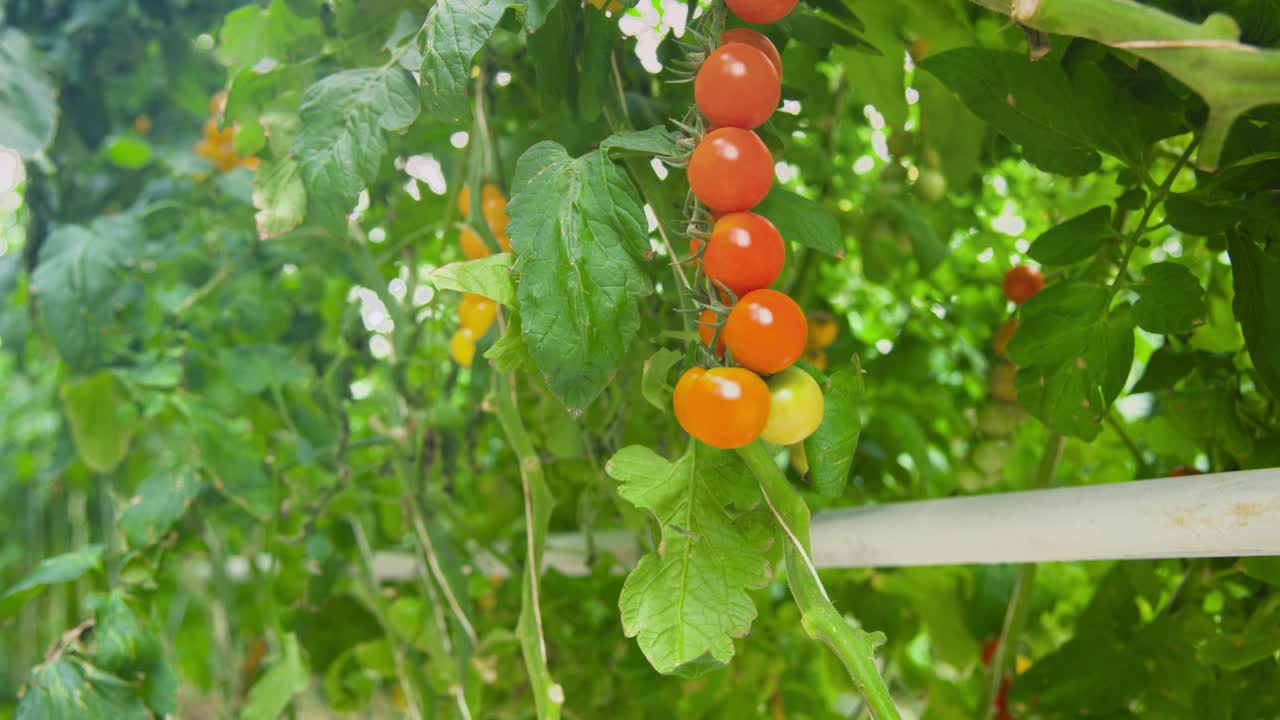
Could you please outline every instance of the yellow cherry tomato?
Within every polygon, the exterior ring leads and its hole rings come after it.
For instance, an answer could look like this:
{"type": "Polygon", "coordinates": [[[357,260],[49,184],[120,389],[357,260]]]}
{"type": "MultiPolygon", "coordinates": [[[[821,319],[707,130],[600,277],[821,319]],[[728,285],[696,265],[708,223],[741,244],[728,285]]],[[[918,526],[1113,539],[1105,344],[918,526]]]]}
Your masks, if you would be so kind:
{"type": "Polygon", "coordinates": [[[464,185],[460,191],[457,200],[457,206],[460,213],[463,218],[468,217],[470,210],[470,188],[464,185]]]}
{"type": "Polygon", "coordinates": [[[792,367],[772,376],[767,382],[770,393],[770,408],[768,418],[760,437],[768,442],[781,445],[790,445],[801,442],[815,431],[821,423],[824,410],[824,397],[815,379],[801,368],[792,367]]]}
{"type": "Polygon", "coordinates": [[[498,309],[494,301],[481,295],[470,293],[465,293],[458,307],[458,317],[461,327],[471,330],[476,337],[483,336],[492,324],[496,318],[498,309]]]}
{"type": "Polygon", "coordinates": [[[822,350],[833,344],[838,334],[838,327],[834,318],[830,313],[823,311],[816,311],[808,314],[808,332],[806,344],[806,349],[813,350],[822,350]]]}
{"type": "Polygon", "coordinates": [[[505,234],[499,234],[497,237],[500,247],[503,252],[511,252],[512,250],[509,237],[505,234]]]}
{"type": "Polygon", "coordinates": [[[490,254],[489,249],[479,235],[469,229],[463,228],[460,234],[460,243],[462,251],[465,257],[472,260],[485,257],[490,254]]]}
{"type": "Polygon", "coordinates": [[[458,329],[451,338],[449,348],[451,357],[459,365],[466,368],[471,368],[476,350],[475,333],[469,329],[464,327],[458,329]]]}
{"type": "Polygon", "coordinates": [[[1011,403],[1016,402],[1017,398],[1017,392],[1014,381],[1018,368],[1009,362],[1003,362],[992,368],[988,379],[990,392],[996,399],[1011,403]]]}
{"type": "Polygon", "coordinates": [[[500,236],[505,233],[509,219],[506,213],[507,201],[500,188],[493,184],[487,184],[483,187],[482,202],[482,210],[486,222],[495,236],[500,236]]]}

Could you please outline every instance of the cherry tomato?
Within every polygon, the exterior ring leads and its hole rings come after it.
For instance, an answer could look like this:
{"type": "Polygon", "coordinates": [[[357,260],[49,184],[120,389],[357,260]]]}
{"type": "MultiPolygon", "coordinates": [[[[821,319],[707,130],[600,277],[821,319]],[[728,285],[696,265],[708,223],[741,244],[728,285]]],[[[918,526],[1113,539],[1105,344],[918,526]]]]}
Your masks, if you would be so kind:
{"type": "Polygon", "coordinates": [[[1191,467],[1185,465],[1181,465],[1176,467],[1169,473],[1167,477],[1178,477],[1201,474],[1199,471],[1191,467]]]}
{"type": "Polygon", "coordinates": [[[1018,265],[1009,270],[1004,279],[1003,284],[1004,293],[1009,300],[1020,305],[1029,299],[1044,287],[1044,279],[1042,274],[1033,267],[1025,265],[1018,265]]]}
{"type": "Polygon", "coordinates": [[[509,235],[504,234],[498,234],[497,238],[500,247],[503,252],[512,252],[509,235]]]}
{"type": "Polygon", "coordinates": [[[776,47],[768,37],[761,33],[747,28],[736,28],[723,31],[720,40],[721,46],[733,43],[742,43],[754,47],[764,53],[781,77],[783,72],[781,56],[776,47]]]}
{"type": "Polygon", "coordinates": [[[1009,441],[1002,439],[989,439],[981,442],[974,447],[971,459],[976,467],[988,476],[998,475],[1004,468],[1012,452],[1012,446],[1009,441]]]}
{"type": "Polygon", "coordinates": [[[761,289],[748,293],[738,300],[730,312],[721,333],[734,360],[745,368],[764,374],[777,373],[789,367],[803,352],[807,335],[807,324],[802,310],[789,296],[775,290],[761,289]]]}
{"type": "Polygon", "coordinates": [[[759,436],[768,442],[783,445],[790,445],[801,442],[815,431],[821,423],[824,410],[824,397],[815,379],[801,368],[791,367],[771,377],[767,382],[770,393],[770,406],[768,419],[759,436]]]}
{"type": "Polygon", "coordinates": [[[806,350],[823,350],[833,344],[838,334],[838,327],[834,317],[826,311],[816,311],[810,313],[807,318],[808,333],[806,341],[806,350]]]}
{"type": "Polygon", "coordinates": [[[1012,403],[1017,401],[1017,392],[1014,382],[1014,378],[1017,372],[1017,367],[1007,362],[1002,362],[992,368],[988,379],[989,383],[989,389],[993,397],[1002,401],[1012,403]]]}
{"type": "MultiPolygon", "coordinates": [[[[716,330],[714,326],[718,321],[718,316],[712,309],[704,309],[699,317],[699,335],[704,345],[710,346],[716,330]]],[[[717,356],[723,356],[725,349],[725,343],[722,330],[720,337],[716,339],[716,344],[715,351],[717,356]]]]}
{"type": "MultiPolygon", "coordinates": [[[[506,214],[506,199],[499,187],[492,183],[485,183],[482,189],[481,210],[486,222],[495,235],[499,235],[503,233],[509,220],[506,214]]],[[[471,199],[470,188],[464,185],[459,194],[457,200],[457,206],[462,217],[469,217],[471,209],[470,205],[471,199]]]]}
{"type": "Polygon", "coordinates": [[[692,154],[688,167],[688,177],[691,189],[701,202],[714,211],[733,212],[749,210],[765,198],[773,183],[774,168],[772,155],[761,139],[753,131],[737,128],[720,128],[705,135],[692,154]]]}
{"type": "Polygon", "coordinates": [[[469,259],[477,259],[485,257],[490,254],[489,249],[481,237],[469,229],[465,228],[460,231],[460,243],[462,251],[465,257],[469,259]]]}
{"type": "Polygon", "coordinates": [[[458,316],[461,327],[469,329],[478,337],[485,334],[496,318],[498,309],[497,303],[490,299],[481,295],[470,293],[465,293],[458,307],[458,316]]]}
{"type": "Polygon", "coordinates": [[[997,356],[1003,358],[1007,358],[1007,346],[1015,333],[1019,325],[1019,320],[1014,317],[1001,325],[993,335],[992,340],[992,347],[997,356]]]}
{"type": "Polygon", "coordinates": [[[956,479],[957,485],[962,489],[968,492],[974,492],[990,486],[995,483],[998,478],[993,478],[986,475],[970,464],[966,464],[957,469],[956,479]]]}
{"type": "Polygon", "coordinates": [[[1021,413],[1016,405],[1005,402],[991,402],[981,408],[978,413],[978,425],[983,434],[997,437],[1010,435],[1015,429],[1020,419],[1021,413]]]}
{"type": "Polygon", "coordinates": [[[940,201],[946,196],[946,179],[939,171],[927,168],[920,171],[915,186],[920,192],[924,200],[931,203],[940,201]]]}
{"type": "Polygon", "coordinates": [[[983,645],[981,649],[981,661],[983,666],[989,668],[993,660],[999,646],[1000,638],[997,636],[988,639],[983,645]]]}
{"type": "Polygon", "coordinates": [[[677,384],[673,396],[674,412],[681,427],[693,437],[713,447],[724,449],[733,449],[747,445],[759,436],[768,418],[770,402],[769,390],[764,381],[755,374],[742,368],[704,368],[696,367],[686,371],[677,384]]]}
{"type": "Polygon", "coordinates": [[[828,359],[827,352],[822,349],[807,349],[801,357],[821,371],[826,372],[828,365],[828,359]]]}
{"type": "Polygon", "coordinates": [[[457,364],[466,368],[471,368],[476,350],[475,333],[468,328],[462,327],[455,332],[450,341],[449,347],[450,355],[457,364]]]}
{"type": "Polygon", "coordinates": [[[745,43],[729,43],[714,50],[699,68],[694,82],[695,100],[698,109],[709,122],[716,126],[754,129],[768,120],[779,104],[781,92],[780,77],[777,70],[764,52],[745,43]]]}
{"type": "Polygon", "coordinates": [[[725,286],[737,296],[768,286],[778,277],[785,261],[786,252],[781,235],[770,221],[755,213],[742,212],[723,215],[715,224],[702,257],[703,269],[709,278],[725,286]]]}
{"type": "Polygon", "coordinates": [[[786,16],[796,5],[799,0],[726,0],[727,6],[737,17],[749,23],[756,24],[766,24],[775,22],[786,16]]]}

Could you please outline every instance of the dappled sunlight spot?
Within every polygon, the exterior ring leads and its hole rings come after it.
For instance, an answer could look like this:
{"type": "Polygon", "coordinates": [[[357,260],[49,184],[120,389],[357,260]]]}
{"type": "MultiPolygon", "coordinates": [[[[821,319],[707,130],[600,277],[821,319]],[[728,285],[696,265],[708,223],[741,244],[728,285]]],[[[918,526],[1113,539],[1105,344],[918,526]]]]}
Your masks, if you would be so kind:
{"type": "Polygon", "coordinates": [[[802,106],[800,101],[788,99],[782,101],[780,110],[784,113],[798,116],[802,110],[802,106]]]}
{"type": "Polygon", "coordinates": [[[25,177],[25,167],[19,154],[14,150],[4,146],[0,146],[0,194],[8,193],[16,189],[25,177]]]}
{"type": "Polygon", "coordinates": [[[373,357],[377,359],[386,359],[391,355],[392,347],[390,340],[381,334],[377,334],[370,337],[369,344],[370,352],[373,357]]]}
{"type": "Polygon", "coordinates": [[[875,158],[865,155],[859,157],[853,164],[853,170],[856,175],[863,175],[874,169],[875,165],[875,158]]]}
{"type": "Polygon", "coordinates": [[[867,119],[872,129],[877,130],[881,129],[885,127],[885,120],[882,114],[872,105],[866,105],[863,109],[863,114],[867,119]]]}
{"type": "Polygon", "coordinates": [[[780,161],[775,164],[775,173],[779,181],[785,183],[790,182],[799,177],[799,168],[792,164],[782,161],[780,161]]]}
{"type": "Polygon", "coordinates": [[[494,75],[494,80],[497,85],[501,87],[506,87],[511,83],[512,79],[511,73],[504,71],[499,71],[494,75]]]}
{"type": "Polygon", "coordinates": [[[992,248],[988,247],[978,254],[976,258],[980,263],[987,263],[991,262],[994,256],[994,251],[992,248]]]}
{"type": "Polygon", "coordinates": [[[410,156],[404,166],[405,172],[413,178],[426,184],[435,195],[443,195],[448,190],[441,163],[431,153],[410,156]]]}
{"type": "Polygon", "coordinates": [[[661,160],[655,157],[650,159],[650,164],[659,180],[665,180],[669,174],[669,170],[661,160]]]}
{"type": "Polygon", "coordinates": [[[386,241],[386,230],[381,227],[374,227],[368,231],[368,235],[367,235],[369,242],[376,244],[380,244],[386,241]]]}
{"type": "Polygon", "coordinates": [[[399,278],[394,278],[388,284],[388,292],[399,301],[403,301],[407,293],[407,285],[403,279],[399,278]]]}
{"type": "Polygon", "coordinates": [[[469,133],[465,131],[457,131],[450,135],[449,142],[454,148],[461,149],[467,146],[469,139],[469,133]]]}
{"type": "Polygon", "coordinates": [[[880,130],[876,130],[871,135],[871,143],[874,154],[883,161],[888,162],[890,159],[889,151],[887,145],[887,139],[885,133],[880,130]]]}
{"type": "Polygon", "coordinates": [[[894,349],[894,343],[887,339],[880,339],[875,344],[876,349],[882,354],[889,354],[894,349]]]}
{"type": "Polygon", "coordinates": [[[910,105],[916,104],[920,98],[919,92],[913,88],[907,88],[905,92],[906,101],[910,105]]]}

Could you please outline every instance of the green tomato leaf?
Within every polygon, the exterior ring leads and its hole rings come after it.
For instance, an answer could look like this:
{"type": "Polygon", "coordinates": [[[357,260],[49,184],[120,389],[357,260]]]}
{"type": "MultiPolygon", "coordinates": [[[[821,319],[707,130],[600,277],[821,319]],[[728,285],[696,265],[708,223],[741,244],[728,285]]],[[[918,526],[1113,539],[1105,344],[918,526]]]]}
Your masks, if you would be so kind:
{"type": "Polygon", "coordinates": [[[511,253],[499,253],[474,260],[456,262],[445,265],[432,271],[429,277],[433,284],[440,290],[451,290],[481,295],[507,307],[513,307],[516,300],[516,286],[512,276],[512,268],[517,258],[511,253]]]}
{"type": "Polygon", "coordinates": [[[825,497],[838,497],[843,494],[862,428],[860,405],[865,391],[861,368],[855,361],[855,366],[842,368],[830,375],[824,398],[823,420],[815,432],[804,441],[805,453],[809,463],[811,479],[815,489],[825,497]]]}
{"type": "Polygon", "coordinates": [[[31,288],[38,297],[41,320],[63,359],[73,368],[84,369],[98,362],[107,340],[110,326],[114,321],[111,299],[119,288],[123,269],[136,264],[145,238],[141,227],[132,215],[103,215],[95,219],[90,226],[67,225],[59,227],[50,234],[40,249],[40,260],[31,279],[31,288]]]}
{"type": "Polygon", "coordinates": [[[673,350],[663,348],[654,353],[645,361],[641,385],[643,395],[649,403],[662,412],[667,413],[671,411],[671,406],[673,387],[668,381],[671,369],[684,358],[684,354],[673,350]]]}
{"type": "Polygon", "coordinates": [[[12,28],[0,28],[0,64],[5,70],[0,77],[0,138],[4,138],[0,144],[13,148],[22,156],[30,158],[40,153],[52,142],[58,121],[58,106],[55,90],[41,69],[26,35],[12,28]]]}
{"type": "Polygon", "coordinates": [[[1101,421],[1122,389],[1132,366],[1134,343],[1132,314],[1127,306],[1107,313],[1108,291],[1100,286],[1081,284],[1062,284],[1049,287],[1034,296],[1023,306],[1020,327],[1008,347],[1009,359],[1020,367],[1016,380],[1019,403],[1054,431],[1091,440],[1099,432],[1101,421]]]}
{"type": "Polygon", "coordinates": [[[114,720],[154,720],[155,716],[137,695],[132,685],[80,658],[69,654],[65,654],[36,667],[32,672],[30,681],[17,708],[14,720],[44,720],[80,718],[110,718],[114,720]]]}
{"type": "Polygon", "coordinates": [[[294,138],[293,151],[310,200],[309,209],[326,220],[339,219],[354,206],[359,192],[375,179],[388,146],[384,131],[399,131],[407,127],[417,118],[420,108],[418,94],[411,74],[398,66],[347,70],[329,75],[307,88],[302,99],[299,128],[294,138]]]}
{"type": "Polygon", "coordinates": [[[1216,637],[1208,641],[1199,649],[1198,656],[1207,662],[1231,672],[1237,672],[1260,662],[1271,660],[1280,649],[1280,618],[1273,618],[1270,626],[1265,626],[1246,632],[1216,637]]]}
{"type": "Polygon", "coordinates": [[[511,219],[508,230],[517,257],[515,267],[522,333],[532,358],[552,390],[571,411],[581,412],[612,379],[640,325],[637,300],[652,290],[637,260],[647,251],[646,224],[640,199],[628,176],[597,150],[574,160],[555,142],[542,142],[528,149],[518,162],[513,187],[518,192],[507,207],[511,219]]]}
{"type": "Polygon", "coordinates": [[[138,412],[129,393],[114,373],[105,370],[88,377],[63,384],[60,394],[64,409],[78,453],[86,465],[95,472],[106,473],[115,469],[126,456],[132,439],[137,428],[138,412]]]}
{"type": "Polygon", "coordinates": [[[1096,254],[1105,240],[1116,237],[1110,223],[1110,209],[1106,206],[1099,206],[1057,225],[1039,236],[1029,250],[1029,256],[1041,264],[1049,266],[1060,266],[1073,264],[1089,258],[1096,254]]]}
{"type": "Polygon", "coordinates": [[[1238,223],[1241,218],[1240,208],[1236,206],[1236,199],[1228,195],[1219,195],[1206,192],[1196,191],[1185,193],[1172,193],[1165,199],[1164,206],[1168,223],[1173,227],[1187,234],[1209,236],[1225,231],[1238,223]]]}
{"type": "Polygon", "coordinates": [[[625,635],[635,637],[653,667],[661,673],[694,678],[729,663],[734,654],[733,638],[746,636],[757,609],[748,591],[767,585],[771,571],[764,553],[772,539],[772,528],[758,508],[760,496],[752,475],[736,454],[691,442],[684,456],[673,464],[644,447],[628,447],[615,454],[606,465],[606,472],[620,483],[619,493],[636,507],[651,511],[662,525],[662,538],[658,552],[645,555],[625,581],[619,603],[625,635]]]}
{"type": "Polygon", "coordinates": [[[143,625],[125,601],[123,593],[115,589],[96,610],[96,622],[92,638],[92,654],[94,662],[98,667],[132,683],[137,683],[144,692],[146,704],[157,714],[162,716],[176,711],[177,676],[165,661],[161,644],[156,634],[143,625]]]}
{"type": "Polygon", "coordinates": [[[1142,281],[1135,289],[1140,297],[1133,309],[1137,325],[1150,332],[1160,334],[1180,334],[1192,331],[1196,325],[1202,323],[1207,309],[1204,290],[1193,273],[1186,266],[1173,262],[1161,262],[1146,266],[1142,271],[1142,281]]]}
{"type": "Polygon", "coordinates": [[[534,363],[523,337],[520,318],[518,312],[512,312],[504,334],[484,353],[484,357],[490,361],[496,371],[500,373],[509,373],[534,368],[534,363]]]}
{"type": "Polygon", "coordinates": [[[112,139],[107,146],[106,151],[107,157],[113,165],[126,169],[138,169],[144,167],[151,161],[153,154],[151,144],[138,137],[131,135],[124,135],[112,139]]]}
{"type": "Polygon", "coordinates": [[[1236,316],[1239,320],[1250,356],[1261,380],[1274,398],[1280,398],[1280,259],[1273,253],[1264,253],[1261,247],[1250,239],[1232,234],[1228,239],[1228,250],[1231,259],[1235,294],[1233,305],[1236,316]]]}
{"type": "Polygon", "coordinates": [[[1101,159],[1093,148],[1080,115],[1070,111],[1075,94],[1070,81],[1059,65],[1048,62],[1030,63],[1024,55],[1012,52],[974,48],[963,48],[932,55],[922,61],[919,67],[934,75],[955,92],[969,109],[1021,146],[1027,159],[1047,171],[1070,176],[1084,175],[1098,168],[1101,159]]]}
{"type": "Polygon", "coordinates": [[[675,135],[662,126],[656,126],[642,131],[614,133],[600,143],[600,149],[613,158],[621,158],[630,155],[638,155],[643,157],[660,156],[675,156],[678,152],[675,135]]]}
{"type": "Polygon", "coordinates": [[[1148,360],[1142,376],[1128,392],[1135,394],[1170,390],[1193,370],[1195,365],[1195,353],[1179,352],[1166,345],[1154,351],[1148,360]]]}
{"type": "MultiPolygon", "coordinates": [[[[569,14],[569,4],[550,2],[550,12],[535,18],[540,28],[535,31],[530,27],[526,44],[533,69],[539,108],[543,114],[561,114],[568,97],[570,79],[574,74],[574,63],[575,43],[570,39],[574,36],[573,21],[569,14]]],[[[541,10],[536,5],[543,0],[534,0],[534,10],[541,10]]],[[[529,16],[526,12],[526,23],[529,24],[529,16]]]]}
{"type": "Polygon", "coordinates": [[[291,633],[284,636],[280,653],[254,685],[240,714],[240,720],[274,720],[282,715],[294,696],[306,690],[310,683],[310,673],[303,656],[296,636],[291,633]]]}
{"type": "Polygon", "coordinates": [[[279,345],[242,345],[218,349],[218,360],[229,381],[238,389],[247,394],[258,394],[270,387],[281,387],[292,384],[307,382],[311,376],[311,369],[294,358],[287,347],[279,345]]]}
{"type": "Polygon", "coordinates": [[[264,239],[274,237],[294,229],[305,217],[307,206],[307,194],[298,163],[292,157],[281,160],[271,159],[263,161],[255,172],[253,188],[253,204],[258,211],[255,215],[258,232],[264,239]]]}
{"type": "MultiPolygon", "coordinates": [[[[427,15],[422,32],[422,52],[421,85],[426,109],[434,118],[457,121],[468,115],[468,102],[466,94],[473,58],[489,38],[506,9],[508,3],[503,0],[441,0],[435,4],[427,15]]],[[[539,9],[551,10],[552,2],[543,2],[534,12],[539,25],[546,16],[537,17],[539,9]]]]}
{"type": "Polygon", "coordinates": [[[144,546],[158,541],[173,524],[183,517],[191,505],[204,490],[205,484],[190,468],[169,472],[160,472],[149,477],[141,483],[117,522],[131,546],[144,546]]]}
{"type": "Polygon", "coordinates": [[[216,54],[220,62],[233,69],[253,65],[266,57],[282,62],[321,50],[324,38],[324,28],[318,19],[302,18],[295,14],[284,0],[273,0],[267,8],[254,4],[239,8],[227,14],[219,35],[219,43],[216,54]]]}
{"type": "Polygon", "coordinates": [[[77,580],[92,571],[101,570],[104,551],[103,545],[93,544],[81,548],[75,551],[43,560],[21,580],[0,596],[0,618],[12,617],[30,597],[38,593],[47,586],[77,580]]]}
{"type": "Polygon", "coordinates": [[[1247,575],[1272,585],[1280,586],[1280,556],[1259,556],[1253,557],[1241,558],[1238,563],[1241,568],[1247,575]]]}
{"type": "Polygon", "coordinates": [[[793,241],[810,248],[838,257],[844,257],[843,236],[835,219],[827,210],[817,203],[787,190],[775,186],[761,203],[751,210],[769,219],[777,228],[785,241],[793,241]]]}
{"type": "Polygon", "coordinates": [[[250,422],[242,418],[229,418],[201,403],[189,401],[183,403],[199,457],[209,480],[217,490],[257,518],[265,518],[274,515],[277,489],[261,464],[267,453],[262,446],[263,437],[254,433],[250,422]]]}

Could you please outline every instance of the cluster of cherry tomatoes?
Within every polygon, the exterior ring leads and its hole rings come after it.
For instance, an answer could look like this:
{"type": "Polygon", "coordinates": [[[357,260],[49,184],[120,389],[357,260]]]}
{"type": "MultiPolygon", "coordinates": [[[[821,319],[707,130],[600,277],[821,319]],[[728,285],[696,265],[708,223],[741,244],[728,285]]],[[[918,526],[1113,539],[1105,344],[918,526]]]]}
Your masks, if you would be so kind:
{"type": "MultiPolygon", "coordinates": [[[[708,54],[694,78],[695,106],[711,127],[694,148],[686,168],[691,192],[710,211],[713,222],[709,235],[691,240],[690,254],[726,304],[706,308],[698,319],[701,341],[718,356],[728,356],[736,366],[688,369],[676,385],[672,402],[678,422],[693,437],[713,447],[729,449],[745,446],[759,437],[771,443],[793,445],[806,439],[821,423],[824,407],[822,391],[810,373],[791,366],[807,349],[810,334],[805,314],[792,298],[768,287],[780,275],[786,255],[783,239],[772,221],[750,210],[765,199],[773,184],[774,166],[772,155],[754,129],[769,119],[781,99],[781,56],[770,40],[752,29],[725,30],[718,46],[708,54]]],[[[742,20],[767,24],[783,18],[795,5],[795,0],[728,0],[728,7],[742,20]]]]}
{"type": "MultiPolygon", "coordinates": [[[[988,378],[988,385],[991,398],[978,412],[978,427],[982,437],[974,447],[970,457],[971,463],[961,466],[956,479],[962,490],[973,491],[989,486],[997,480],[1012,451],[1012,444],[1009,438],[1022,418],[1022,410],[1017,404],[1017,393],[1014,381],[1018,368],[1007,359],[1007,347],[1019,325],[1017,318],[1010,318],[996,329],[992,337],[992,346],[996,359],[988,378]]],[[[1006,299],[1020,306],[1043,288],[1044,279],[1041,273],[1031,266],[1018,265],[1007,272],[1003,284],[1006,299]]]]}
{"type": "MultiPolygon", "coordinates": [[[[479,294],[465,293],[457,309],[459,327],[450,340],[449,351],[454,361],[462,367],[471,367],[476,350],[476,343],[488,330],[496,319],[498,308],[494,301],[479,294]]],[[[481,206],[482,218],[498,242],[502,252],[510,251],[510,239],[505,233],[509,219],[506,213],[507,200],[501,190],[495,184],[487,183],[482,187],[481,206]]],[[[482,238],[465,223],[460,233],[460,245],[464,256],[473,260],[489,256],[490,249],[482,238]]],[[[460,213],[465,218],[470,215],[471,207],[470,187],[463,187],[457,201],[460,213]]]]}
{"type": "MultiPolygon", "coordinates": [[[[224,114],[228,94],[224,91],[216,94],[211,98],[209,105],[210,117],[204,122],[202,138],[195,145],[194,152],[210,161],[216,169],[225,174],[240,167],[255,169],[260,162],[256,156],[241,157],[236,151],[234,142],[237,130],[232,126],[219,128],[219,118],[224,114]]],[[[141,115],[134,123],[140,134],[150,131],[151,120],[141,115]]]]}

